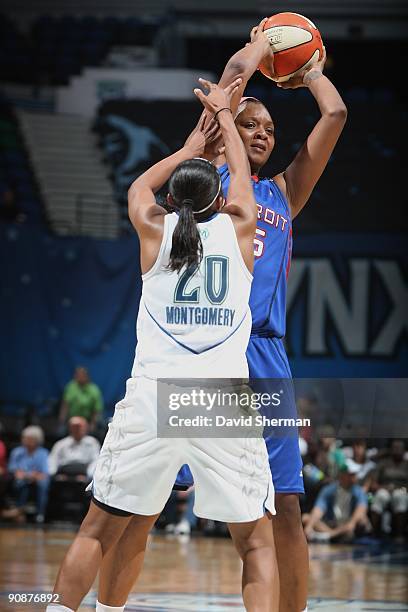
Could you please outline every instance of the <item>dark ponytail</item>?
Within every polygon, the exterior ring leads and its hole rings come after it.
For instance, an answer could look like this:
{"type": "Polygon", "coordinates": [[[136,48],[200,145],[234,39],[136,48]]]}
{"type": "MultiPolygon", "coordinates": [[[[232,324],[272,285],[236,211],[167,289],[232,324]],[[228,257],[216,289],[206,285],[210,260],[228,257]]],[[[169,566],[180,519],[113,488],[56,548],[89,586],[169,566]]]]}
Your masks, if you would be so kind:
{"type": "Polygon", "coordinates": [[[179,272],[183,267],[192,268],[196,268],[200,265],[203,254],[203,249],[201,239],[193,212],[193,202],[186,198],[182,203],[179,213],[179,219],[176,227],[173,233],[171,254],[168,269],[179,272]]]}
{"type": "Polygon", "coordinates": [[[192,159],[181,163],[175,170],[170,178],[169,185],[169,192],[175,205],[179,210],[179,219],[172,238],[172,247],[168,266],[168,270],[180,272],[182,268],[196,268],[200,265],[203,255],[203,248],[195,214],[201,211],[200,220],[204,220],[213,213],[212,205],[220,191],[220,178],[216,168],[204,159],[192,159]]]}

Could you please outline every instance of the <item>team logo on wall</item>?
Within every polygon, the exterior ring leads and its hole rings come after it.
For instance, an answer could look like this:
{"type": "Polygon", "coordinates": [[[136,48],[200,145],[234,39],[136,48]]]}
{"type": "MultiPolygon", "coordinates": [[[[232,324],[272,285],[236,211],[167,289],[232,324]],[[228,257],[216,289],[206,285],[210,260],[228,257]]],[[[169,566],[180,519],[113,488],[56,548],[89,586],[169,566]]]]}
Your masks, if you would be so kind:
{"type": "Polygon", "coordinates": [[[95,125],[95,130],[99,135],[104,158],[111,168],[116,197],[125,204],[127,197],[127,190],[133,181],[153,164],[167,156],[181,147],[194,125],[195,117],[199,110],[197,105],[193,102],[182,102],[167,104],[162,102],[133,100],[110,100],[103,103],[99,110],[95,125]]]}
{"type": "Polygon", "coordinates": [[[167,146],[150,127],[139,125],[122,116],[111,114],[107,114],[101,120],[100,125],[105,131],[103,138],[103,147],[106,155],[113,165],[113,174],[115,193],[120,200],[124,199],[131,183],[150,165],[152,157],[162,158],[170,154],[170,150],[167,146]]]}

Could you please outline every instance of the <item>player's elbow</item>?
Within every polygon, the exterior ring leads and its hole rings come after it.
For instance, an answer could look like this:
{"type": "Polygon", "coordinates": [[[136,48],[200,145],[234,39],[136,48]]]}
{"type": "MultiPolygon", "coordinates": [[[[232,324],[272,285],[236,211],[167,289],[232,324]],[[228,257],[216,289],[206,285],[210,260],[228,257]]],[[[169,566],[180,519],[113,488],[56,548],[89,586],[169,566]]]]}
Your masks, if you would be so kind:
{"type": "Polygon", "coordinates": [[[138,199],[137,197],[138,191],[138,187],[136,184],[136,180],[130,187],[128,190],[128,216],[131,221],[133,217],[137,208],[137,203],[138,199]]]}
{"type": "Polygon", "coordinates": [[[136,179],[130,186],[127,193],[128,197],[128,202],[129,202],[135,197],[138,187],[138,180],[136,179]]]}
{"type": "Polygon", "coordinates": [[[141,186],[139,179],[136,179],[131,185],[128,190],[128,208],[133,207],[137,201],[141,186]]]}
{"type": "Polygon", "coordinates": [[[233,56],[227,64],[226,68],[226,72],[228,76],[227,80],[231,82],[236,79],[240,77],[244,80],[248,80],[246,76],[249,70],[249,64],[244,60],[240,58],[236,58],[233,56]]]}
{"type": "Polygon", "coordinates": [[[328,114],[330,118],[335,120],[341,123],[346,123],[348,111],[346,105],[342,102],[340,103],[329,110],[328,114]]]}

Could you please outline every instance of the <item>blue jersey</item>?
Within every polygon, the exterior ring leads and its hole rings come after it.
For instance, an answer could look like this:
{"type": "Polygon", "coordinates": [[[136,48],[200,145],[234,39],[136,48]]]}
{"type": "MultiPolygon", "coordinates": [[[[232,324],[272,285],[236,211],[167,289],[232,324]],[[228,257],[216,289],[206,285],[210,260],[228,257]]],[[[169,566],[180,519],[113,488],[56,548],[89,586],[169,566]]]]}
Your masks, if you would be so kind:
{"type": "MultiPolygon", "coordinates": [[[[280,379],[280,385],[284,384],[281,379],[291,379],[291,372],[282,339],[285,333],[285,322],[287,279],[290,266],[292,247],[292,227],[289,205],[277,185],[270,179],[252,178],[253,191],[258,207],[258,217],[254,249],[255,256],[253,280],[250,298],[250,305],[253,323],[251,335],[247,350],[247,358],[252,384],[256,378],[259,385],[268,384],[267,379],[280,379]]],[[[296,427],[274,433],[264,430],[274,486],[277,493],[304,493],[301,460],[296,427]]],[[[292,384],[287,380],[286,400],[280,405],[279,417],[296,417],[296,407],[292,384]]],[[[183,466],[176,481],[177,487],[186,488],[194,482],[188,466],[183,466]]],[[[227,195],[230,179],[228,168],[226,164],[219,168],[224,196],[227,195]]]]}
{"type": "MultiPolygon", "coordinates": [[[[281,191],[272,179],[253,177],[252,181],[254,194],[258,207],[258,217],[254,248],[255,257],[252,288],[250,298],[250,305],[252,316],[252,334],[270,335],[282,338],[285,333],[287,279],[290,266],[292,247],[292,226],[289,206],[281,191]]],[[[230,179],[228,168],[226,164],[219,168],[224,196],[227,196],[230,179]]]]}

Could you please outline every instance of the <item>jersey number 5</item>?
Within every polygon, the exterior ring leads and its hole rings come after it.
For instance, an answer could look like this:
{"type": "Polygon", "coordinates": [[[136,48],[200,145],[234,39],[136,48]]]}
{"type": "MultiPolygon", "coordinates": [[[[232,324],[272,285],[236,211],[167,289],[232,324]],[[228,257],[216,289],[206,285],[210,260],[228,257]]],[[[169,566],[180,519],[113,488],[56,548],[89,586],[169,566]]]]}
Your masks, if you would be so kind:
{"type": "Polygon", "coordinates": [[[258,228],[256,228],[256,236],[260,236],[260,238],[254,238],[254,254],[255,258],[259,258],[262,256],[265,244],[264,243],[262,239],[266,237],[266,231],[262,229],[258,228]]]}
{"type": "MultiPolygon", "coordinates": [[[[229,261],[228,257],[222,256],[206,256],[204,262],[204,283],[206,296],[211,304],[221,304],[226,298],[228,291],[229,267],[229,261]]],[[[185,270],[180,277],[176,286],[174,301],[176,303],[199,303],[200,293],[200,287],[188,290],[187,286],[191,280],[197,273],[197,268],[192,269],[190,268],[185,270]]]]}

